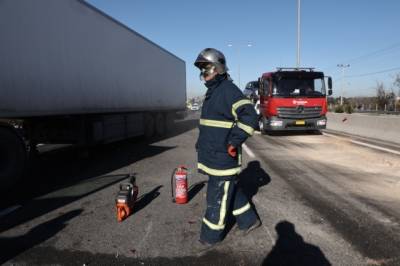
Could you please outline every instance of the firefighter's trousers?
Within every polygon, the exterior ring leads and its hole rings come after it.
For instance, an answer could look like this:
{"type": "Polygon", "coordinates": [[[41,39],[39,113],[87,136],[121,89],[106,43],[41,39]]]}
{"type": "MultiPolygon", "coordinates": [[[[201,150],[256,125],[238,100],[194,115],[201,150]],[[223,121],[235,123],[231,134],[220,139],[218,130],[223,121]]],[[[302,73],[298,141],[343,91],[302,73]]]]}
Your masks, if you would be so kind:
{"type": "Polygon", "coordinates": [[[200,239],[209,243],[215,243],[221,241],[223,237],[226,221],[228,216],[233,214],[236,219],[239,229],[244,230],[248,228],[256,222],[257,217],[246,196],[243,192],[241,188],[237,186],[236,176],[220,177],[210,175],[207,188],[207,207],[205,215],[203,219],[201,230],[200,239]]]}

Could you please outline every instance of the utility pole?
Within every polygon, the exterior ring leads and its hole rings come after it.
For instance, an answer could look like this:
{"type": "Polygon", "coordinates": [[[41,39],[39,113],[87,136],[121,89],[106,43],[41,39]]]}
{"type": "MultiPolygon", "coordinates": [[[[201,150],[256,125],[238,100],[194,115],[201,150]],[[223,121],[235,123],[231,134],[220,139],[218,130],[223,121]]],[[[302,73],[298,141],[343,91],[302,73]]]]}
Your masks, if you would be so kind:
{"type": "MultiPolygon", "coordinates": [[[[241,89],[241,85],[240,70],[240,47],[242,46],[238,45],[235,45],[237,55],[238,65],[238,85],[239,89],[241,89]]],[[[252,47],[252,44],[251,43],[247,43],[246,47],[252,47]]],[[[230,43],[229,42],[228,47],[234,47],[234,45],[230,43]]]]}
{"type": "Polygon", "coordinates": [[[344,80],[345,68],[351,67],[350,66],[350,64],[337,64],[337,67],[341,68],[342,76],[341,89],[341,93],[340,104],[342,107],[343,103],[344,87],[344,80]]]}
{"type": "Polygon", "coordinates": [[[298,69],[300,66],[300,33],[301,13],[300,11],[301,7],[301,0],[297,0],[297,64],[296,64],[298,69]]]}
{"type": "Polygon", "coordinates": [[[240,49],[238,46],[237,50],[237,54],[238,66],[238,81],[239,89],[241,89],[241,85],[240,72],[240,49]]]}

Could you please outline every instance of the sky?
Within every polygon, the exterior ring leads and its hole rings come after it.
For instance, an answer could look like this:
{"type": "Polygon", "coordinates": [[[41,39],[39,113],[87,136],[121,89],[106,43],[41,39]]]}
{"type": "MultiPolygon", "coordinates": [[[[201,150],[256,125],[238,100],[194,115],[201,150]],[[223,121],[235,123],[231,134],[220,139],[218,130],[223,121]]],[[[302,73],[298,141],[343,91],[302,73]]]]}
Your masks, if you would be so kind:
{"type": "MultiPolygon", "coordinates": [[[[278,67],[296,67],[297,53],[297,0],[249,0],[245,1],[231,0],[204,0],[200,1],[176,0],[86,0],[91,4],[179,57],[186,62],[187,86],[188,96],[199,96],[204,94],[206,90],[193,63],[201,50],[208,47],[216,48],[225,54],[230,73],[235,83],[243,89],[246,83],[257,79],[263,73],[275,70],[278,67]]],[[[304,67],[314,67],[333,78],[334,97],[342,94],[346,97],[359,96],[374,96],[377,82],[383,82],[387,90],[392,89],[395,75],[400,72],[400,0],[301,0],[301,28],[300,65],[304,67]],[[344,69],[344,75],[338,64],[351,65],[344,69]]],[[[396,94],[400,89],[394,88],[396,94]]]]}

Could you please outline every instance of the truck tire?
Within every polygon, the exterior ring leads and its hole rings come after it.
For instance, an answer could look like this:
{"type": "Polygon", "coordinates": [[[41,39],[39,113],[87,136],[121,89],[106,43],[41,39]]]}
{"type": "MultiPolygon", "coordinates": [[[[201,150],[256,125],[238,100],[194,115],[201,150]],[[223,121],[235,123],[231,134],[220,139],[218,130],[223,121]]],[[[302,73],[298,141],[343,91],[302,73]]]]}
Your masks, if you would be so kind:
{"type": "Polygon", "coordinates": [[[155,117],[155,129],[157,136],[164,136],[166,133],[166,118],[164,114],[162,113],[157,113],[155,117]]]}
{"type": "Polygon", "coordinates": [[[155,120],[153,115],[149,113],[144,115],[144,136],[149,139],[153,137],[155,134],[155,120]]]}
{"type": "Polygon", "coordinates": [[[27,151],[26,146],[22,138],[17,134],[19,133],[13,131],[13,129],[5,128],[0,128],[0,191],[4,191],[12,187],[22,176],[24,172],[25,167],[27,163],[27,151]]]}

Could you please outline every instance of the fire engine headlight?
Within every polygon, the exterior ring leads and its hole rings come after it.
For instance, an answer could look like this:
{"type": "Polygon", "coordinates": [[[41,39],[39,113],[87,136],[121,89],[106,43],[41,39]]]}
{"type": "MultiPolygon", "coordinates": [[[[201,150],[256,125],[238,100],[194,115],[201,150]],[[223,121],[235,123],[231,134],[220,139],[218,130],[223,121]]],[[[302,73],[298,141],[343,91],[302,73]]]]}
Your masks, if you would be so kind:
{"type": "Polygon", "coordinates": [[[325,126],[327,121],[328,120],[323,119],[325,120],[318,120],[317,123],[318,126],[325,126]]]}
{"type": "Polygon", "coordinates": [[[275,127],[281,127],[283,125],[283,121],[275,120],[270,122],[270,126],[275,127]]]}

